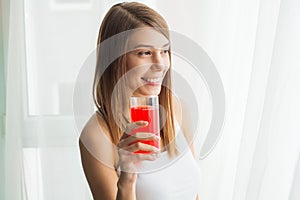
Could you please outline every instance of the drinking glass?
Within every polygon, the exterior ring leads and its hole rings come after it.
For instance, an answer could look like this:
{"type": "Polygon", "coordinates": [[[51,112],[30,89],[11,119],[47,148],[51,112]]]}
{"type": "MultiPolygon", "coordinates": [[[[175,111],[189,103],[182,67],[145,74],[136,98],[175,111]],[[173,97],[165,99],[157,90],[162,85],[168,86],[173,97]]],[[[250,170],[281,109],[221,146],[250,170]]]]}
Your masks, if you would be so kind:
{"type": "MultiPolygon", "coordinates": [[[[159,137],[160,137],[159,115],[159,103],[158,96],[139,96],[137,97],[130,97],[130,108],[131,120],[132,122],[141,121],[147,121],[148,125],[144,127],[139,128],[132,131],[131,134],[135,134],[137,132],[145,132],[154,134],[159,137]]],[[[154,146],[159,149],[160,147],[160,141],[158,140],[140,140],[137,142],[140,142],[154,146]]],[[[134,152],[137,153],[142,153],[146,154],[151,152],[141,150],[134,152]]]]}

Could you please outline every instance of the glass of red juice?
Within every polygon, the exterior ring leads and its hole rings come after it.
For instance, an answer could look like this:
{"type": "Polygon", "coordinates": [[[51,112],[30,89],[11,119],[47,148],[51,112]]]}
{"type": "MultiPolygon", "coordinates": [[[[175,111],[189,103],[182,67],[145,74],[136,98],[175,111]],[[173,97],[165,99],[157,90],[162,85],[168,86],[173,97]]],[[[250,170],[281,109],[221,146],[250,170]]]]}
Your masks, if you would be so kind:
{"type": "MultiPolygon", "coordinates": [[[[160,138],[159,114],[159,103],[158,96],[139,96],[137,97],[130,97],[130,108],[131,120],[132,122],[141,121],[147,121],[148,125],[144,127],[138,128],[132,131],[131,134],[135,134],[137,132],[143,132],[150,133],[154,134],[160,138]]],[[[159,140],[153,141],[155,140],[140,140],[136,142],[140,142],[154,146],[159,149],[160,147],[160,142],[159,140]]],[[[148,154],[152,152],[140,150],[135,152],[136,153],[148,154]]]]}

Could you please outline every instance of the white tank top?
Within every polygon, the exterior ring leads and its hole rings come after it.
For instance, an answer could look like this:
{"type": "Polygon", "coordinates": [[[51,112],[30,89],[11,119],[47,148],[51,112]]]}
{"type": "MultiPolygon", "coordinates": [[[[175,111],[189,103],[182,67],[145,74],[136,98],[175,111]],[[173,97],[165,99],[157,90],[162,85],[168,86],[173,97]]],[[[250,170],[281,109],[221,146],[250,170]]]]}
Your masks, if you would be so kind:
{"type": "Polygon", "coordinates": [[[187,143],[185,138],[179,128],[178,124],[175,124],[176,132],[176,144],[179,151],[179,155],[172,159],[169,158],[167,152],[162,152],[160,156],[157,160],[153,161],[144,161],[141,168],[140,173],[138,173],[136,185],[136,199],[139,200],[195,200],[200,186],[200,170],[196,161],[187,143]]]}

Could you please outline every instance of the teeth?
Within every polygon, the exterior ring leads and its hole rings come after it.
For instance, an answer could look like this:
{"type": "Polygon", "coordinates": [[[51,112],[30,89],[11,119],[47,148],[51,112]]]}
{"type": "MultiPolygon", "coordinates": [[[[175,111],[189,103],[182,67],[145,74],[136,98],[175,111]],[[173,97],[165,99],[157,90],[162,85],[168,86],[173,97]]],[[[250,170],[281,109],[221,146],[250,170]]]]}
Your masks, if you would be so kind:
{"type": "Polygon", "coordinates": [[[148,82],[150,82],[155,83],[160,81],[160,78],[141,78],[144,80],[148,82]]]}

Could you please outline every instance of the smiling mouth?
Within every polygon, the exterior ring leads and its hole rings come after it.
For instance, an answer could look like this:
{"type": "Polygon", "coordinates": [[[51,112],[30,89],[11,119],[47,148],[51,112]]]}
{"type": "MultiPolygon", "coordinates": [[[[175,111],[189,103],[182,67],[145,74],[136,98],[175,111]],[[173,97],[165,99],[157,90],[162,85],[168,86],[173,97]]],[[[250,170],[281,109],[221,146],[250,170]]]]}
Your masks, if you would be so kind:
{"type": "Polygon", "coordinates": [[[155,85],[160,85],[162,77],[161,79],[161,77],[155,78],[151,78],[141,77],[142,80],[146,82],[148,83],[146,84],[155,85]]]}

